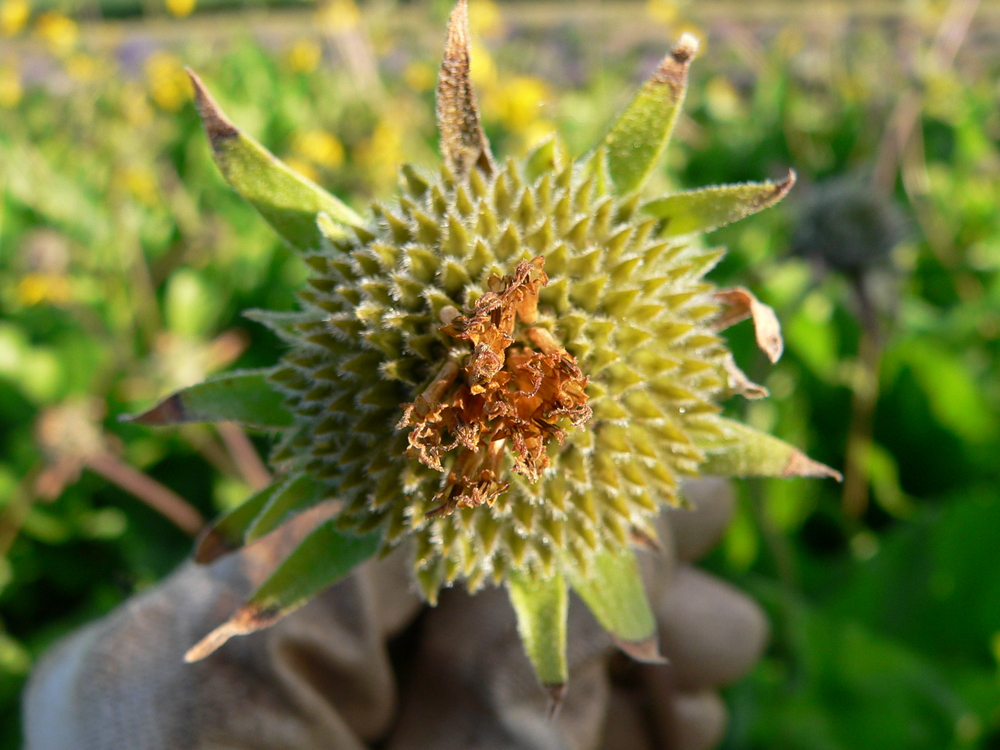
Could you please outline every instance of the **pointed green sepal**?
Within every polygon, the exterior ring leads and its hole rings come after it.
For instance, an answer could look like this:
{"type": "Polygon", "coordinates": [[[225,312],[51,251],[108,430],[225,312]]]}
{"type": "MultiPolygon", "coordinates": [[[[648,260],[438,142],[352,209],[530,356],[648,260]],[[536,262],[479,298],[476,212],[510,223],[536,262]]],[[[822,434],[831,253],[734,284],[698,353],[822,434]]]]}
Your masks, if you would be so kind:
{"type": "Polygon", "coordinates": [[[684,99],[689,65],[697,53],[698,42],[691,34],[683,34],[671,52],[642,87],[611,129],[604,141],[607,152],[607,165],[610,178],[618,195],[628,195],[642,188],[667,146],[684,99]]]}
{"type": "Polygon", "coordinates": [[[300,474],[291,477],[281,484],[269,497],[267,502],[245,532],[244,543],[248,544],[276,529],[292,517],[321,503],[330,497],[331,491],[329,486],[315,480],[307,475],[300,474]]]}
{"type": "Polygon", "coordinates": [[[536,579],[524,572],[512,572],[507,579],[508,594],[517,617],[518,629],[525,650],[539,680],[544,686],[551,688],[565,685],[568,679],[567,648],[568,591],[564,578],[559,574],[547,579],[536,579]]]}
{"type": "Polygon", "coordinates": [[[186,653],[184,661],[191,662],[207,657],[233,636],[252,633],[272,625],[345,576],[356,566],[372,556],[381,546],[381,530],[358,536],[339,530],[336,526],[336,519],[325,522],[309,534],[271,576],[228,621],[214,630],[186,653]]]}
{"type": "Polygon", "coordinates": [[[281,486],[281,482],[277,482],[253,495],[237,507],[227,512],[210,525],[200,537],[196,545],[194,556],[195,561],[203,564],[211,562],[221,556],[242,546],[244,542],[244,535],[275,493],[281,486]]]}
{"type": "Polygon", "coordinates": [[[795,172],[790,170],[786,179],[780,182],[744,183],[711,187],[681,192],[645,203],[641,208],[644,213],[663,220],[661,236],[674,237],[696,232],[707,232],[754,214],[779,202],[788,192],[795,183],[795,172]]]}
{"type": "MultiPolygon", "coordinates": [[[[352,209],[311,181],[291,169],[256,141],[239,130],[224,114],[197,76],[188,70],[194,88],[196,105],[210,142],[214,159],[227,182],[262,215],[291,246],[301,251],[318,249],[322,243],[322,234],[317,224],[318,215],[324,213],[335,223],[346,227],[361,226],[364,222],[352,209]]],[[[346,230],[340,228],[340,235],[347,236],[346,230]]]]}
{"type": "Polygon", "coordinates": [[[699,468],[701,474],[735,477],[763,476],[772,477],[827,477],[842,481],[841,473],[810,458],[793,446],[775,437],[733,420],[717,418],[719,425],[727,435],[721,443],[707,443],[697,446],[706,452],[706,459],[699,468]]]}
{"type": "Polygon", "coordinates": [[[630,655],[643,661],[660,662],[656,640],[656,622],[648,601],[637,561],[631,549],[625,548],[617,551],[604,550],[595,555],[589,576],[574,576],[567,570],[572,587],[586,604],[600,624],[610,633],[620,647],[630,655]]]}
{"type": "Polygon", "coordinates": [[[264,429],[279,429],[291,426],[295,420],[293,414],[285,405],[284,396],[273,389],[267,380],[270,370],[242,371],[221,375],[176,392],[148,411],[134,416],[121,416],[121,421],[157,426],[193,422],[233,421],[249,427],[264,429]]]}
{"type": "Polygon", "coordinates": [[[265,326],[286,343],[295,344],[301,342],[301,331],[296,327],[300,324],[313,322],[316,316],[312,313],[299,311],[276,311],[255,308],[244,310],[242,316],[265,326]]]}
{"type": "Polygon", "coordinates": [[[543,140],[531,150],[525,160],[525,176],[533,182],[543,175],[559,171],[563,168],[565,149],[557,135],[553,134],[543,140]]]}

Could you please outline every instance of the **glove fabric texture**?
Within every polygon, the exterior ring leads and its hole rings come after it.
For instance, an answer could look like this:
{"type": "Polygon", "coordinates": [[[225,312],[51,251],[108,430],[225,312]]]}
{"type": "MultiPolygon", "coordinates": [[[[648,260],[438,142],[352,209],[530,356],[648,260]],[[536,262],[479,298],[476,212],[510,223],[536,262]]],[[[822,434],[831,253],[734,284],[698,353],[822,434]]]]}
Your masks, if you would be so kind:
{"type": "Polygon", "coordinates": [[[412,586],[402,553],[360,565],[352,574],[273,627],[229,642],[208,658],[190,665],[182,661],[186,650],[230,616],[319,519],[307,513],[263,540],[204,567],[188,561],[164,581],[55,645],[34,670],[24,698],[25,750],[494,750],[711,750],[725,735],[726,711],[716,689],[741,677],[759,657],[768,639],[768,624],[760,608],[742,592],[690,565],[713,547],[729,521],[734,501],[727,481],[707,477],[687,483],[684,490],[694,509],[667,509],[657,522],[662,552],[639,554],[667,665],[638,664],[620,653],[580,600],[571,598],[569,626],[569,691],[556,719],[547,719],[547,697],[538,684],[518,638],[514,615],[503,589],[489,587],[472,597],[459,587],[443,591],[437,608],[424,607],[412,586]]]}

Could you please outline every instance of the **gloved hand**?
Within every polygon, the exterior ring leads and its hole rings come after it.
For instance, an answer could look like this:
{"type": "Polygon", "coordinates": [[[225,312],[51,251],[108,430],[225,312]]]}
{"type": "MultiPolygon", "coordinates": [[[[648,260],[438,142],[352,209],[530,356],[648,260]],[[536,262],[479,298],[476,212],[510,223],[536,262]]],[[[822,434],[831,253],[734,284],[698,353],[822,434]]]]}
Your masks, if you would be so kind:
{"type": "Polygon", "coordinates": [[[537,683],[517,635],[513,613],[502,590],[489,588],[472,597],[458,588],[443,592],[439,606],[412,622],[422,609],[399,554],[369,563],[272,628],[234,639],[202,662],[184,664],[183,652],[231,614],[318,519],[309,513],[253,546],[206,567],[187,563],[165,581],[57,645],[35,669],[24,703],[26,750],[165,750],[362,749],[377,741],[390,750],[463,749],[706,750],[718,743],[724,731],[725,709],[714,690],[744,673],[757,659],[766,640],[767,624],[759,608],[742,593],[688,565],[712,547],[727,524],[733,506],[729,488],[722,480],[706,479],[688,484],[684,491],[696,509],[666,511],[658,523],[663,553],[641,555],[650,598],[659,620],[664,666],[640,665],[622,657],[580,601],[571,603],[569,634],[570,683],[565,702],[556,720],[547,719],[547,698],[537,683]]]}

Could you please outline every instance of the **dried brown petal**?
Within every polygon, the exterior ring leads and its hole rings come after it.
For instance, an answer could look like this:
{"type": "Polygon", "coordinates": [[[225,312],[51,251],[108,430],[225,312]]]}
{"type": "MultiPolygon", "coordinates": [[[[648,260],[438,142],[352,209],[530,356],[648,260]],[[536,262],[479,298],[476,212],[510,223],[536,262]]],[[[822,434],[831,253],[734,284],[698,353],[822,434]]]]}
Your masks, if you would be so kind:
{"type": "Polygon", "coordinates": [[[538,258],[520,263],[513,274],[502,279],[494,275],[488,281],[489,290],[476,303],[470,317],[460,316],[440,330],[450,336],[468,341],[474,346],[467,370],[472,377],[473,393],[482,392],[485,383],[493,379],[504,365],[504,352],[513,342],[512,335],[516,319],[522,309],[528,311],[537,310],[537,298],[540,287],[546,284],[548,279],[542,268],[544,259],[538,258]]]}
{"type": "Polygon", "coordinates": [[[713,295],[715,299],[728,307],[712,324],[713,331],[720,331],[751,317],[755,328],[756,341],[772,363],[779,359],[783,351],[783,342],[779,323],[773,309],[761,302],[748,290],[741,286],[717,290],[713,295]]]}
{"type": "Polygon", "coordinates": [[[470,49],[467,0],[459,0],[449,18],[446,44],[437,87],[437,117],[441,140],[441,150],[446,164],[460,180],[475,166],[490,175],[493,170],[493,161],[488,142],[480,122],[475,94],[470,77],[470,49]]]}
{"type": "Polygon", "coordinates": [[[523,345],[515,345],[517,322],[528,323],[536,320],[538,291],[547,281],[542,257],[520,263],[510,276],[489,278],[487,290],[467,316],[449,313],[441,332],[473,347],[462,368],[450,362],[417,400],[407,406],[397,429],[411,428],[408,455],[441,472],[443,455],[458,450],[430,515],[440,515],[460,508],[492,503],[509,485],[501,478],[506,447],[513,448],[513,470],[535,483],[549,464],[547,446],[553,439],[561,443],[564,437],[559,421],[565,419],[579,428],[593,416],[586,392],[587,381],[573,357],[543,328],[527,328],[525,337],[542,351],[523,345]]]}
{"type": "Polygon", "coordinates": [[[728,354],[723,361],[723,368],[728,379],[729,388],[734,392],[748,399],[758,399],[767,397],[769,394],[767,388],[751,381],[741,369],[737,365],[732,355],[728,354]]]}

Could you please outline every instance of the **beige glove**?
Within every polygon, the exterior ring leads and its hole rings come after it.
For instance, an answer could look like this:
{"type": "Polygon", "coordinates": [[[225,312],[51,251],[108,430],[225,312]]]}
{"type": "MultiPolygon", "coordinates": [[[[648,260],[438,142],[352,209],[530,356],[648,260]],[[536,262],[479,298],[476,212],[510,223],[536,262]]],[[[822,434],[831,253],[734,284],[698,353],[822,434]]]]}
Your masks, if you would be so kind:
{"type": "Polygon", "coordinates": [[[570,687],[557,720],[546,719],[546,701],[518,640],[513,614],[501,589],[486,590],[473,597],[458,589],[443,592],[440,604],[406,629],[421,608],[400,555],[371,562],[274,627],[230,642],[203,662],[184,664],[183,653],[231,613],[267,575],[288,548],[317,521],[309,515],[238,554],[204,567],[187,563],[165,581],[57,645],[35,669],[24,703],[26,750],[154,750],[361,749],[376,741],[391,750],[505,749],[640,750],[706,750],[719,742],[725,727],[725,710],[713,689],[740,676],[757,659],[766,639],[767,625],[757,605],[735,589],[686,565],[712,547],[728,521],[732,502],[726,483],[708,478],[685,488],[697,509],[666,512],[660,524],[664,555],[642,555],[651,598],[660,620],[662,649],[670,666],[638,665],[621,656],[580,602],[572,602],[570,618],[570,687]]]}

